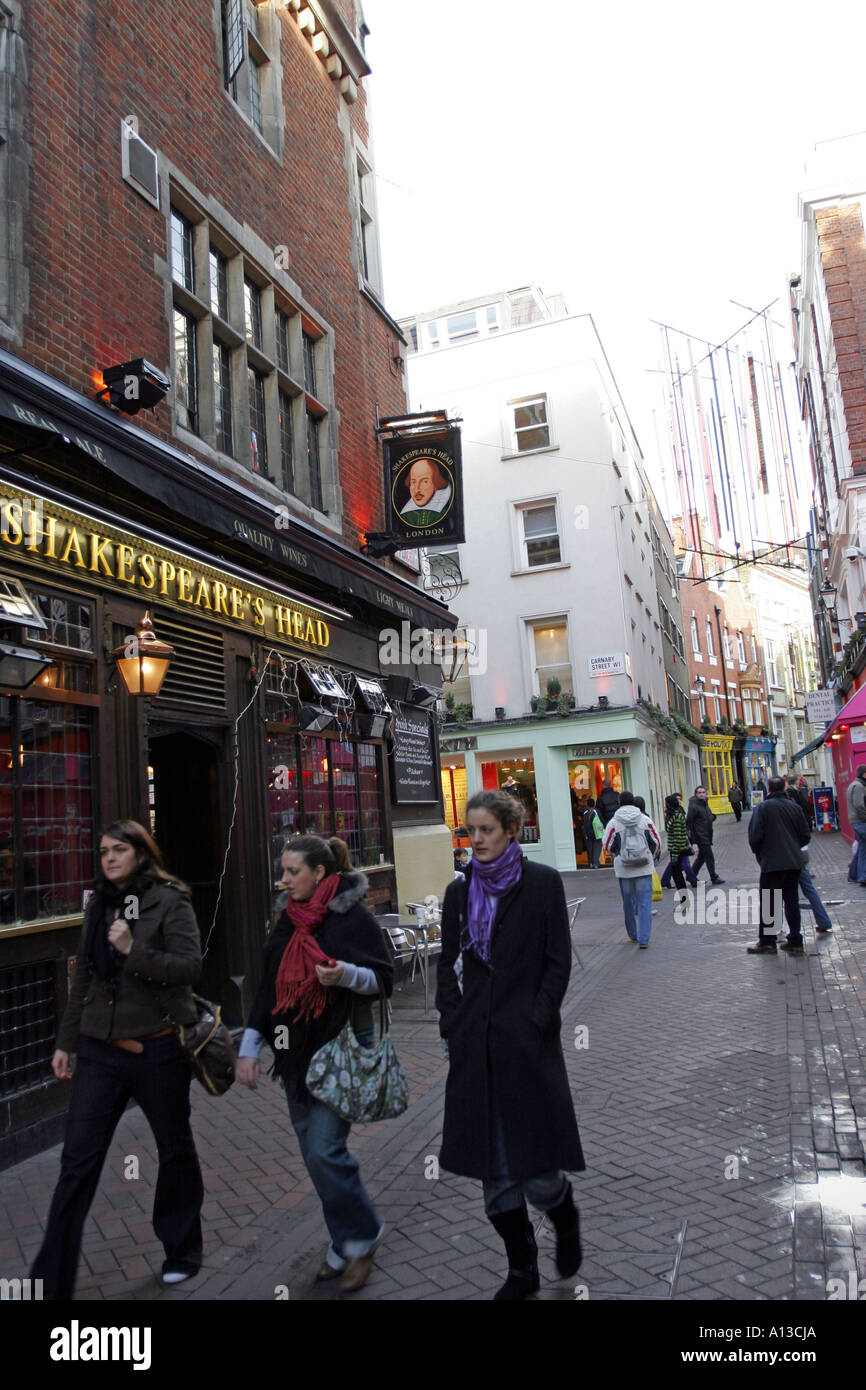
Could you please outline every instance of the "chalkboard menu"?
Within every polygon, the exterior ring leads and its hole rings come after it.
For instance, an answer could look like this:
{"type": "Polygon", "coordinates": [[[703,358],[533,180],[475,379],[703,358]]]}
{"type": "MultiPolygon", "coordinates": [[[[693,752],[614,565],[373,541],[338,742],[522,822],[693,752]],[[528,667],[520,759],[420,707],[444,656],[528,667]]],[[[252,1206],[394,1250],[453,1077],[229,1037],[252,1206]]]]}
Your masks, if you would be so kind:
{"type": "Polygon", "coordinates": [[[430,714],[423,710],[402,704],[397,706],[391,760],[392,799],[397,804],[411,802],[436,802],[439,798],[439,772],[434,761],[435,748],[430,714]]]}

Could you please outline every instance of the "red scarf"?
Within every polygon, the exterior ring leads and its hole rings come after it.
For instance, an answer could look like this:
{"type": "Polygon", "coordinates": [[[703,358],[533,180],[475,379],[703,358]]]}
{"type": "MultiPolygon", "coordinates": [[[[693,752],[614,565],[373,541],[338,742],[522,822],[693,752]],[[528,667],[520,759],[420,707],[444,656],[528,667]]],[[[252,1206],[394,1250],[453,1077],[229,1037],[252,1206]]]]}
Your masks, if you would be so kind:
{"type": "Polygon", "coordinates": [[[272,1012],[276,1014],[294,1010],[299,1018],[317,1018],[323,1013],[328,992],[320,983],[315,971],[316,964],[326,962],[330,959],[320,948],[313,935],[327,914],[329,904],[339,886],[340,878],[339,874],[330,874],[322,879],[309,899],[295,902],[290,898],[286,906],[286,914],[295,929],[281,959],[276,978],[276,1006],[272,1012]]]}

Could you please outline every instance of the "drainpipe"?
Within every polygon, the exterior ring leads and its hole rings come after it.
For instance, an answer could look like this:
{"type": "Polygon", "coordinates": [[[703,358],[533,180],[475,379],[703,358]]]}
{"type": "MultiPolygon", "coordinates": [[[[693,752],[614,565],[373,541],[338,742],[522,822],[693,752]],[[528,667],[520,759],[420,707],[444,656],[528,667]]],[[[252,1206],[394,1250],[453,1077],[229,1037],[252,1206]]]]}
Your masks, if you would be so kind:
{"type": "Polygon", "coordinates": [[[731,717],[731,709],[728,684],[726,673],[726,655],[722,635],[720,619],[721,611],[720,606],[714,606],[717,627],[719,656],[722,670],[728,722],[731,727],[733,727],[733,721],[731,717]]]}

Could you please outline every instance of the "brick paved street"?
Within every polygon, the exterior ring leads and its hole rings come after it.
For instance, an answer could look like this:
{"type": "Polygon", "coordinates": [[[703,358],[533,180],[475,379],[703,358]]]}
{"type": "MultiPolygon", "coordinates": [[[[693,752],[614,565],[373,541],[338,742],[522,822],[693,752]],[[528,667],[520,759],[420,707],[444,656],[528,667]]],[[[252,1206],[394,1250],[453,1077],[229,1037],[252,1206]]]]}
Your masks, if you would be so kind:
{"type": "MultiPolygon", "coordinates": [[[[866,980],[866,892],[845,881],[848,853],[840,836],[813,838],[812,870],[834,922],[833,935],[815,940],[810,914],[804,914],[807,955],[800,959],[747,957],[756,929],[747,925],[676,925],[671,892],[659,906],[649,951],[641,952],[627,940],[611,872],[566,874],[568,898],[587,895],[575,935],[578,955],[563,1013],[563,1038],[589,1168],[575,1182],[583,1219],[586,1258],[577,1279],[556,1282],[550,1234],[542,1228],[542,1299],[575,1299],[575,1283],[593,1300],[824,1300],[830,1279],[866,1278],[866,980]]],[[[79,1299],[272,1300],[283,1285],[293,1300],[339,1300],[338,1287],[312,1283],[325,1243],[320,1207],[301,1163],[280,1089],[266,1080],[255,1094],[238,1088],[216,1101],[194,1086],[194,1124],[205,1174],[206,1263],[198,1280],[167,1293],[153,1282],[161,1254],[148,1219],[155,1165],[152,1138],[137,1110],[122,1120],[86,1232],[79,1299]],[[141,1178],[124,1178],[124,1157],[140,1156],[141,1178]]],[[[504,1273],[501,1245],[482,1213],[479,1184],[432,1172],[439,1145],[444,1069],[434,1011],[425,1015],[418,981],[396,995],[393,1034],[411,1083],[412,1104],[400,1120],[356,1129],[352,1144],[388,1228],[368,1284],[354,1300],[489,1299],[504,1273]]],[[[57,1148],[0,1174],[0,1270],[9,1277],[24,1272],[38,1245],[60,1154],[57,1148]]],[[[756,881],[744,822],[717,824],[717,862],[727,888],[756,881]]]]}

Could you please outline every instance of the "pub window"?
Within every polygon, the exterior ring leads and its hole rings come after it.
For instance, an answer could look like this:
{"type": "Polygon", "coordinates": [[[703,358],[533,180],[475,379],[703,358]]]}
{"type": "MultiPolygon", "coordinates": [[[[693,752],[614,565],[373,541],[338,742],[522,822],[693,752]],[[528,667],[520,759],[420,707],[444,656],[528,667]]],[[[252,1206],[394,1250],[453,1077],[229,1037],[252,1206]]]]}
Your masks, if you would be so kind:
{"type": "Polygon", "coordinates": [[[209,254],[210,291],[210,306],[213,314],[226,322],[228,319],[228,301],[227,258],[211,247],[209,254]]]}
{"type": "Polygon", "coordinates": [[[320,443],[320,419],[312,412],[307,410],[307,447],[310,500],[311,506],[320,511],[324,511],[322,488],[320,443]]]}
{"type": "Polygon", "coordinates": [[[279,52],[280,30],[279,16],[268,14],[249,0],[221,0],[221,19],[220,48],[224,88],[239,112],[264,139],[278,152],[280,144],[280,94],[272,73],[273,59],[279,52]]]}
{"type": "Polygon", "coordinates": [[[278,308],[275,312],[275,319],[274,323],[276,358],[278,367],[283,373],[290,374],[289,324],[289,318],[287,314],[278,308]]]}
{"type": "Polygon", "coordinates": [[[308,393],[318,399],[317,386],[316,363],[316,340],[310,334],[304,333],[303,338],[305,378],[305,386],[308,393]]]}
{"type": "Polygon", "coordinates": [[[96,704],[93,609],[77,600],[37,590],[31,595],[49,628],[30,644],[51,656],[54,664],[43,671],[26,696],[0,696],[0,924],[20,923],[81,912],[83,891],[91,884],[94,870],[94,741],[93,708],[96,704]]]}
{"type": "Polygon", "coordinates": [[[198,210],[184,191],[173,190],[167,229],[168,257],[174,300],[172,331],[175,427],[197,435],[205,444],[263,475],[300,502],[322,512],[337,463],[324,425],[333,395],[332,359],[324,329],[269,278],[262,265],[233,245],[223,230],[198,210]],[[201,300],[192,288],[197,256],[204,296],[201,300]],[[309,422],[295,403],[306,392],[309,422]],[[200,390],[201,372],[210,376],[213,389],[200,390]]]}
{"type": "Polygon", "coordinates": [[[292,417],[293,403],[291,398],[284,391],[279,390],[279,401],[280,452],[282,473],[281,484],[286,493],[293,493],[295,489],[294,480],[294,446],[292,417]]]}
{"type": "Polygon", "coordinates": [[[247,340],[255,347],[261,350],[262,346],[262,327],[261,292],[258,286],[248,279],[244,279],[244,288],[245,333],[247,340]]]}
{"type": "Polygon", "coordinates": [[[174,281],[192,293],[195,293],[194,259],[194,231],[192,223],[173,207],[170,214],[171,225],[171,259],[172,277],[174,281]]]}
{"type": "Polygon", "coordinates": [[[264,378],[252,368],[249,368],[250,431],[250,455],[252,472],[267,473],[267,447],[264,378]]]}
{"type": "Polygon", "coordinates": [[[214,405],[216,448],[229,455],[234,455],[233,438],[231,372],[231,353],[227,346],[218,342],[213,343],[214,393],[214,405]]]}
{"type": "Polygon", "coordinates": [[[177,424],[194,433],[198,433],[199,424],[198,407],[198,387],[196,353],[196,320],[176,307],[174,313],[174,367],[175,415],[177,424]]]}
{"type": "Polygon", "coordinates": [[[374,744],[305,735],[270,724],[267,740],[268,776],[268,810],[271,863],[274,884],[280,880],[280,859],[286,839],[298,834],[337,835],[348,844],[351,862],[358,867],[371,867],[380,863],[385,852],[385,820],[382,800],[381,747],[374,744]]]}

